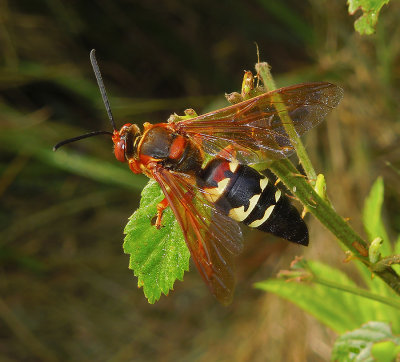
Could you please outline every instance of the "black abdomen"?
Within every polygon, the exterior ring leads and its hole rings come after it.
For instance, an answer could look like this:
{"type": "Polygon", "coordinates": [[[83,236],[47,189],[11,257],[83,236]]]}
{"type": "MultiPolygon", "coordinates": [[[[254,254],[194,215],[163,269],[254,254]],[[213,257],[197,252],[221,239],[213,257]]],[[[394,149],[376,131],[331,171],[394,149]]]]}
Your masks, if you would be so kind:
{"type": "Polygon", "coordinates": [[[207,191],[208,198],[213,201],[219,210],[230,217],[247,225],[302,245],[308,245],[308,228],[296,209],[285,195],[266,177],[250,167],[233,162],[229,162],[223,159],[217,158],[208,163],[202,172],[201,181],[205,183],[204,187],[207,191]]]}

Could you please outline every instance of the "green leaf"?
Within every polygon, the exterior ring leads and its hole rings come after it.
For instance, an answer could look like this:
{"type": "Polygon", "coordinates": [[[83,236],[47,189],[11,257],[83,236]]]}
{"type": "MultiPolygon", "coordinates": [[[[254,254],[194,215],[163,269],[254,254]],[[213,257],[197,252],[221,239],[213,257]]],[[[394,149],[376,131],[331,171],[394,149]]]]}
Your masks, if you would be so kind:
{"type": "Polygon", "coordinates": [[[368,196],[365,201],[363,211],[363,222],[370,242],[379,237],[383,239],[383,243],[380,250],[384,256],[388,255],[392,252],[389,239],[381,217],[383,201],[384,199],[384,187],[383,180],[380,176],[374,183],[368,196]]]}
{"type": "Polygon", "coordinates": [[[316,192],[323,200],[328,201],[328,198],[326,190],[326,183],[325,176],[322,174],[318,174],[316,182],[314,187],[316,192]]]}
{"type": "Polygon", "coordinates": [[[131,216],[128,223],[125,228],[124,252],[130,255],[130,263],[129,268],[133,270],[138,279],[138,286],[143,288],[144,293],[150,304],[160,299],[161,293],[167,294],[172,289],[176,279],[183,280],[183,276],[185,271],[189,270],[189,262],[190,254],[183,237],[182,232],[170,208],[167,208],[164,212],[162,221],[163,226],[160,230],[151,225],[151,221],[157,212],[157,204],[163,200],[164,196],[158,185],[154,180],[150,180],[146,187],[142,190],[142,196],[139,209],[131,216]]]}
{"type": "MultiPolygon", "coordinates": [[[[384,198],[384,185],[383,180],[380,176],[374,183],[370,192],[365,201],[363,211],[363,224],[368,236],[368,240],[371,242],[375,239],[379,237],[383,239],[383,241],[378,251],[384,256],[390,255],[392,252],[389,238],[381,217],[384,198]]],[[[391,295],[391,291],[387,287],[385,283],[377,278],[372,279],[370,270],[360,263],[357,263],[359,270],[365,281],[374,292],[384,295],[391,295]]]]}
{"type": "MultiPolygon", "coordinates": [[[[400,345],[400,338],[393,335],[390,326],[386,323],[372,321],[367,323],[360,328],[344,334],[336,340],[332,353],[332,360],[345,361],[374,361],[376,360],[371,354],[374,344],[385,341],[389,341],[396,345],[400,345]]],[[[386,355],[395,349],[396,346],[391,347],[386,345],[386,355]]],[[[385,361],[390,361],[393,359],[385,359],[385,361]]]]}
{"type": "Polygon", "coordinates": [[[377,237],[371,242],[368,253],[370,262],[374,264],[376,263],[380,260],[381,256],[381,251],[380,251],[383,241],[383,239],[379,237],[377,237]]]}
{"type": "MultiPolygon", "coordinates": [[[[281,279],[275,279],[257,283],[254,287],[272,292],[292,302],[312,315],[326,325],[338,333],[342,333],[363,323],[365,320],[360,312],[360,307],[357,301],[351,301],[354,299],[350,295],[341,291],[328,288],[324,286],[304,282],[302,283],[291,282],[281,279]]],[[[316,262],[309,261],[308,265],[313,272],[322,277],[328,278],[345,285],[355,285],[345,274],[337,270],[316,262]]]]}
{"type": "MultiPolygon", "coordinates": [[[[360,325],[372,319],[392,322],[394,328],[398,329],[400,325],[400,318],[392,317],[398,315],[398,310],[374,300],[368,299],[360,295],[349,293],[323,284],[302,282],[300,283],[280,279],[258,282],[254,287],[264,290],[272,292],[292,302],[338,333],[343,333],[348,330],[356,328],[360,325]]],[[[338,270],[317,262],[308,261],[308,267],[317,278],[328,280],[340,285],[357,290],[357,285],[342,272],[338,270]]]]}
{"type": "Polygon", "coordinates": [[[375,361],[395,361],[396,357],[400,357],[400,345],[396,345],[394,342],[390,341],[385,341],[383,342],[379,342],[373,345],[371,351],[372,356],[373,356],[375,361]]]}
{"type": "Polygon", "coordinates": [[[355,21],[355,30],[362,35],[364,34],[369,35],[374,33],[380,10],[385,4],[389,3],[389,0],[348,0],[348,10],[349,14],[353,15],[360,8],[363,14],[355,21]]]}

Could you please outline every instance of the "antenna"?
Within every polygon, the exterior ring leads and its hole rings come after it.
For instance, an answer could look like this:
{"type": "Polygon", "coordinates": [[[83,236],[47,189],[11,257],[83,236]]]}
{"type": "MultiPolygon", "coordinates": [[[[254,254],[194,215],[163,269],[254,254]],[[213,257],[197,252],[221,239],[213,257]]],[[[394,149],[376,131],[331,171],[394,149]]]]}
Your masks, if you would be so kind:
{"type": "Polygon", "coordinates": [[[111,110],[111,109],[107,95],[102,78],[97,61],[95,55],[95,49],[92,49],[90,53],[90,59],[92,66],[99,88],[105,107],[110,121],[114,130],[116,130],[117,129],[115,123],[111,110]]]}
{"type": "MultiPolygon", "coordinates": [[[[95,56],[95,51],[93,48],[90,53],[90,59],[96,78],[100,91],[107,113],[110,121],[115,132],[117,130],[111,110],[109,102],[101,75],[95,56]]],[[[62,146],[66,144],[90,137],[102,134],[105,134],[113,136],[113,133],[108,131],[96,131],[85,134],[64,140],[60,142],[53,147],[53,151],[55,151],[62,146]]]]}
{"type": "Polygon", "coordinates": [[[55,151],[60,147],[66,144],[73,142],[90,137],[102,134],[107,134],[113,136],[113,133],[108,131],[95,131],[93,132],[92,132],[75,137],[64,140],[60,142],[53,147],[53,151],[55,151]]]}
{"type": "MultiPolygon", "coordinates": [[[[95,53],[96,52],[93,48],[90,54],[90,61],[92,64],[93,70],[96,77],[97,83],[99,86],[100,92],[109,118],[114,131],[117,131],[117,127],[115,125],[114,118],[112,114],[110,105],[101,75],[99,67],[97,63],[95,53]]],[[[107,134],[113,136],[114,134],[108,131],[93,131],[95,132],[90,132],[79,136],[67,139],[58,143],[53,147],[53,151],[57,151],[57,149],[69,143],[81,140],[85,138],[96,136],[100,134],[107,134]]]]}

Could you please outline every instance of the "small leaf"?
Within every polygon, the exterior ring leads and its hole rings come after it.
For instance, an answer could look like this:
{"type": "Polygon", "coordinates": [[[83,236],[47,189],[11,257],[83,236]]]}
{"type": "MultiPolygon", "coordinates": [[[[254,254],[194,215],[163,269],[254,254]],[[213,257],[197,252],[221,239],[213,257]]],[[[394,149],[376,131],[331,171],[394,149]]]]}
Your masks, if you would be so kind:
{"type": "Polygon", "coordinates": [[[326,190],[326,182],[325,178],[323,174],[318,174],[314,189],[315,189],[316,193],[324,200],[327,201],[328,199],[327,193],[326,190]]]}
{"type": "MultiPolygon", "coordinates": [[[[383,241],[379,248],[379,252],[384,256],[390,255],[392,252],[389,238],[383,223],[381,216],[384,197],[384,185],[383,180],[380,176],[374,183],[370,192],[365,201],[363,211],[363,221],[364,227],[368,235],[368,240],[371,242],[377,238],[382,238],[383,241]]],[[[364,266],[361,262],[356,263],[356,264],[360,273],[370,289],[376,293],[388,296],[391,295],[391,291],[383,281],[379,278],[372,279],[371,271],[364,266]]]]}
{"type": "Polygon", "coordinates": [[[369,249],[369,258],[370,262],[374,264],[378,262],[381,256],[380,248],[381,248],[383,241],[383,239],[379,237],[376,237],[371,243],[369,249]]]}
{"type": "Polygon", "coordinates": [[[365,324],[360,328],[344,334],[336,340],[332,353],[332,360],[347,361],[375,361],[371,352],[375,343],[386,341],[390,341],[396,345],[400,345],[400,338],[393,335],[390,327],[387,323],[372,321],[365,324]]]}
{"type": "Polygon", "coordinates": [[[369,35],[374,33],[380,10],[386,4],[391,0],[348,0],[348,10],[349,14],[353,15],[359,8],[362,10],[362,16],[358,18],[355,22],[355,30],[362,35],[364,34],[369,35]]]}
{"type": "Polygon", "coordinates": [[[189,262],[190,254],[184,240],[182,232],[170,208],[167,208],[164,212],[162,221],[163,227],[158,229],[151,225],[151,221],[157,212],[157,204],[163,200],[164,196],[158,185],[154,180],[150,180],[146,187],[142,190],[142,196],[139,209],[134,212],[124,230],[126,235],[124,243],[124,249],[125,253],[130,254],[130,263],[129,268],[134,271],[134,275],[138,277],[138,286],[143,288],[144,293],[150,304],[153,303],[159,299],[163,292],[166,296],[172,288],[176,279],[183,280],[183,276],[185,271],[189,270],[189,262]]]}
{"type": "Polygon", "coordinates": [[[380,248],[381,253],[385,256],[390,254],[392,252],[389,239],[381,217],[383,201],[384,199],[384,187],[383,180],[380,176],[374,183],[368,196],[365,201],[363,211],[363,220],[364,226],[367,232],[369,241],[372,241],[378,237],[383,238],[383,243],[380,248]]]}

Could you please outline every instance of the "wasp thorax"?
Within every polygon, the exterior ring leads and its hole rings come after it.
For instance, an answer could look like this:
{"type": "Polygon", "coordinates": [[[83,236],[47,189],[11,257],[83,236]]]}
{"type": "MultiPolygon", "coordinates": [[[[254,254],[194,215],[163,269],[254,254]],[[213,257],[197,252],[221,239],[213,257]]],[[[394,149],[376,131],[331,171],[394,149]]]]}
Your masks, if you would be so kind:
{"type": "Polygon", "coordinates": [[[135,157],[138,141],[141,135],[139,127],[135,124],[126,123],[119,131],[115,130],[113,135],[114,149],[114,153],[117,160],[121,162],[125,162],[131,158],[135,157]]]}

